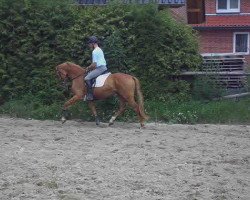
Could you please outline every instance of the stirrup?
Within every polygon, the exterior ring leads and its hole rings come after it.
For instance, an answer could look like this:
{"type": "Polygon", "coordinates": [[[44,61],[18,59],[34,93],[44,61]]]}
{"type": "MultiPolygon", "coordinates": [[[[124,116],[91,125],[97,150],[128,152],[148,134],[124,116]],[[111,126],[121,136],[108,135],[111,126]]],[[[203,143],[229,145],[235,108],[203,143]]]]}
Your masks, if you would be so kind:
{"type": "Polygon", "coordinates": [[[93,98],[93,94],[91,93],[87,93],[86,95],[86,99],[87,101],[91,101],[95,98],[93,98]]]}

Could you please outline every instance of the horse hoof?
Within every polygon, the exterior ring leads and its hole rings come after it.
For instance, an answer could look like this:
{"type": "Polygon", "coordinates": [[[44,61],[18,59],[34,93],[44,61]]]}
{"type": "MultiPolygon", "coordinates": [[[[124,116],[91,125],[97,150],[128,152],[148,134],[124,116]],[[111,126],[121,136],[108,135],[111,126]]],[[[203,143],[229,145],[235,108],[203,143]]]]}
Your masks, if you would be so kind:
{"type": "Polygon", "coordinates": [[[67,121],[65,117],[63,117],[61,119],[63,125],[66,121],[67,121]]]}
{"type": "Polygon", "coordinates": [[[100,121],[98,117],[96,117],[95,121],[97,126],[100,125],[100,121]]]}
{"type": "Polygon", "coordinates": [[[145,124],[141,124],[140,130],[141,129],[145,129],[145,127],[146,129],[145,124]]]}
{"type": "Polygon", "coordinates": [[[112,126],[113,125],[116,118],[117,117],[112,116],[109,122],[109,126],[112,126]]]}

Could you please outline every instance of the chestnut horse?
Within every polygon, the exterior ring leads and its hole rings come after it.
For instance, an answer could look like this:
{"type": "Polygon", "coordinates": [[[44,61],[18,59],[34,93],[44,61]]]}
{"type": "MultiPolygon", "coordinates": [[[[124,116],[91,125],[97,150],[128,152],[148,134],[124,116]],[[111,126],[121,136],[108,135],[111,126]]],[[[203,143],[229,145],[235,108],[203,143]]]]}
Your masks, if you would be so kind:
{"type": "MultiPolygon", "coordinates": [[[[117,112],[112,116],[109,122],[109,125],[112,125],[117,117],[122,114],[125,110],[127,102],[131,106],[136,113],[139,119],[142,128],[144,125],[144,121],[148,119],[148,117],[144,111],[144,102],[142,92],[141,92],[139,80],[135,77],[127,74],[121,73],[115,73],[110,75],[109,75],[102,87],[94,88],[93,92],[95,100],[102,100],[116,94],[119,100],[119,108],[117,112]],[[137,96],[137,103],[135,100],[135,92],[137,96]]],[[[72,85],[71,89],[74,95],[73,97],[66,102],[63,107],[63,112],[67,111],[70,106],[74,104],[78,101],[83,99],[87,92],[86,87],[84,81],[84,76],[86,76],[86,69],[80,66],[70,62],[66,62],[56,66],[56,70],[57,74],[64,82],[68,79],[72,80],[72,85]]],[[[92,101],[88,101],[89,106],[96,120],[96,124],[99,125],[99,118],[98,118],[94,102],[92,101]]],[[[61,121],[65,122],[67,117],[63,116],[61,121]]]]}

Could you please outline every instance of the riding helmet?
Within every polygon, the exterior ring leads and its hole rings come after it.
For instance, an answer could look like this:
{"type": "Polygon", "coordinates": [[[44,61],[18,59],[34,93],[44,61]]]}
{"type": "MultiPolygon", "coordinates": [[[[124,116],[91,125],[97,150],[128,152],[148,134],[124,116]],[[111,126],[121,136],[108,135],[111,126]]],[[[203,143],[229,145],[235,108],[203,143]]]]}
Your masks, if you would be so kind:
{"type": "Polygon", "coordinates": [[[90,36],[88,40],[88,44],[94,43],[98,43],[98,40],[96,36],[90,36]]]}

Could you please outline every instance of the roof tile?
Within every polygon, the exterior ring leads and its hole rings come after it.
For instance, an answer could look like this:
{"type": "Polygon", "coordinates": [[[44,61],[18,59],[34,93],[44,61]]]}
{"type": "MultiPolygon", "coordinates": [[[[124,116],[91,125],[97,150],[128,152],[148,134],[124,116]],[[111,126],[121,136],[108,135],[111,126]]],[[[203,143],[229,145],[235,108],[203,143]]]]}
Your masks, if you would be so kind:
{"type": "Polygon", "coordinates": [[[214,16],[206,16],[206,20],[204,23],[200,24],[191,24],[194,28],[197,27],[208,27],[206,28],[213,27],[226,27],[224,28],[231,27],[250,27],[250,15],[218,15],[214,16]]]}

